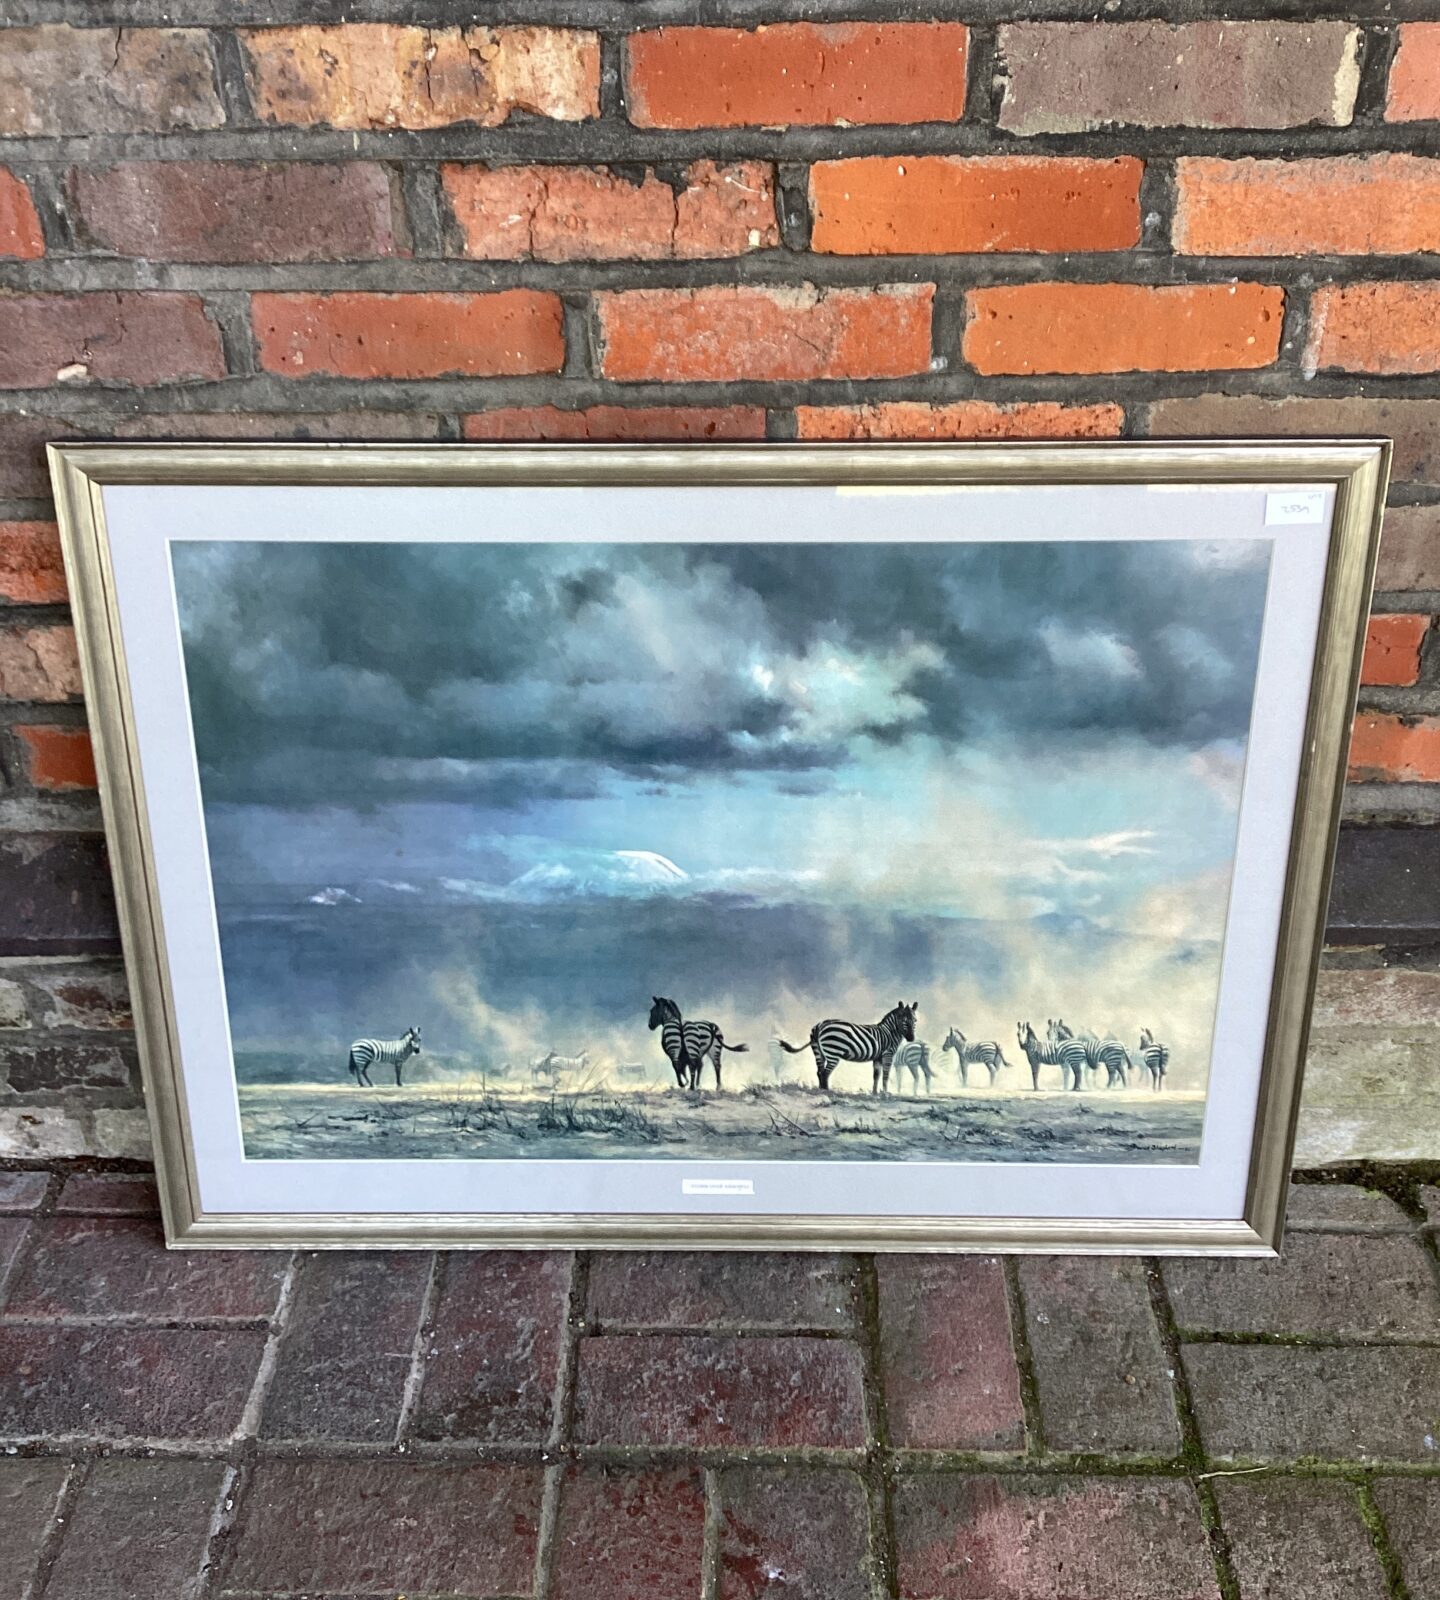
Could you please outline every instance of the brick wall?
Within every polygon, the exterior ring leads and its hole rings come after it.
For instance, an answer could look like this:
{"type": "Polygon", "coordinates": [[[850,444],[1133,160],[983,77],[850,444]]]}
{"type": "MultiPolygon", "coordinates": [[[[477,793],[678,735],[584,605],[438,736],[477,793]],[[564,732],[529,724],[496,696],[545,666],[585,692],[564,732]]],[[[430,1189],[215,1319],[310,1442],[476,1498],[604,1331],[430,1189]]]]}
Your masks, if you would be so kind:
{"type": "MultiPolygon", "coordinates": [[[[1440,536],[1440,279],[1440,27],[1424,0],[1378,0],[1318,22],[1295,0],[1240,5],[1238,20],[1211,20],[1193,0],[1107,6],[996,0],[918,10],[909,0],[840,0],[841,21],[819,27],[779,0],[702,8],[731,26],[700,26],[673,0],[513,0],[481,27],[453,2],[334,1],[94,0],[78,28],[64,0],[10,0],[0,61],[0,1152],[144,1151],[103,842],[41,448],[47,438],[696,439],[1059,437],[1368,431],[1397,437],[1396,477],[1365,671],[1335,927],[1350,966],[1435,965],[1440,830],[1440,536]]],[[[1350,972],[1337,1026],[1438,1026],[1435,993],[1350,972]]]]}

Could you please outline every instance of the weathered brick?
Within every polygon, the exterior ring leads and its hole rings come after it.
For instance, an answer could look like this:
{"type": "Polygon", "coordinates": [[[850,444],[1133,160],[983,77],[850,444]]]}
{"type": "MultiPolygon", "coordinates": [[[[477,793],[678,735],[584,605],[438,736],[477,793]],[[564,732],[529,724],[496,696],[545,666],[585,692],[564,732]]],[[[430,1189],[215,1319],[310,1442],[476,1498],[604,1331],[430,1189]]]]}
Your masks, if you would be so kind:
{"type": "Polygon", "coordinates": [[[126,1088],[132,1081],[129,1053],[108,1041],[57,1039],[38,1033],[30,1037],[0,1037],[0,1087],[13,1096],[33,1093],[85,1088],[126,1088]]]}
{"type": "Polygon", "coordinates": [[[1387,507],[1376,571],[1376,589],[1383,591],[1440,589],[1440,505],[1387,507]]]}
{"type": "Polygon", "coordinates": [[[557,295],[531,289],[512,289],[491,293],[337,294],[263,293],[252,296],[252,314],[261,364],[267,370],[291,377],[330,375],[354,378],[413,378],[447,376],[496,376],[558,371],[565,360],[561,303],[557,295]]]}
{"type": "Polygon", "coordinates": [[[393,175],[375,163],[169,161],[77,168],[68,175],[67,192],[85,242],[108,252],[151,260],[209,262],[292,262],[373,258],[407,253],[393,175]]]}
{"type": "Polygon", "coordinates": [[[1279,1260],[1191,1260],[1170,1262],[1163,1268],[1176,1318],[1182,1328],[1220,1332],[1253,1332],[1350,1337],[1435,1338],[1440,1332],[1440,1301],[1428,1255],[1416,1240],[1400,1235],[1371,1237],[1304,1232],[1288,1240],[1279,1260]]]}
{"type": "Polygon", "coordinates": [[[0,953],[59,953],[118,949],[118,931],[103,840],[97,836],[29,833],[0,837],[0,953]]]}
{"type": "Polygon", "coordinates": [[[172,131],[219,128],[225,121],[206,32],[194,29],[41,26],[0,29],[0,136],[14,137],[172,131]]]}
{"type": "Polygon", "coordinates": [[[121,965],[92,963],[81,967],[33,967],[27,974],[28,981],[44,994],[36,1015],[36,1023],[43,1028],[131,1029],[133,1025],[126,975],[121,965]]]}
{"type": "Polygon", "coordinates": [[[0,1155],[27,1160],[46,1159],[91,1154],[91,1129],[82,1122],[76,1111],[62,1106],[25,1104],[11,1105],[0,1103],[0,1155]]]}
{"type": "Polygon", "coordinates": [[[551,27],[430,27],[375,23],[240,29],[248,86],[257,115],[265,122],[307,126],[320,124],[349,129],[390,128],[430,129],[464,122],[497,127],[516,110],[559,121],[579,121],[599,115],[600,44],[595,33],[551,27]]]}
{"type": "Polygon", "coordinates": [[[1073,133],[1112,124],[1147,127],[1282,128],[1314,123],[1343,127],[1352,121],[1358,80],[1359,29],[1342,22],[1289,23],[1217,21],[1171,24],[1156,20],[1121,24],[1013,23],[999,28],[997,52],[1005,84],[998,125],[1014,134],[1073,133]]]}
{"type": "Polygon", "coordinates": [[[625,79],[628,115],[637,126],[659,128],[956,122],[964,110],[968,30],[961,24],[936,22],[816,24],[784,21],[747,31],[733,28],[673,27],[632,34],[626,43],[625,79]]]}
{"type": "MultiPolygon", "coordinates": [[[[1325,1184],[1293,1184],[1290,1188],[1286,1219],[1287,1228],[1325,1231],[1359,1229],[1370,1231],[1407,1231],[1415,1225],[1392,1199],[1380,1192],[1351,1185],[1325,1184]]],[[[1435,986],[1440,991],[1440,977],[1435,986]]]]}
{"type": "Polygon", "coordinates": [[[806,285],[791,287],[717,286],[694,289],[645,289],[602,292],[595,296],[603,345],[603,376],[621,381],[758,381],[907,376],[929,370],[930,321],[934,290],[929,284],[857,289],[824,289],[806,285]]]}
{"type": "Polygon", "coordinates": [[[387,1445],[395,1435],[432,1258],[419,1253],[383,1254],[320,1253],[303,1259],[275,1373],[267,1396],[261,1431],[265,1437],[295,1440],[355,1440],[387,1445]]]}
{"type": "Polygon", "coordinates": [[[796,408],[797,430],[800,439],[878,439],[1097,438],[1119,437],[1124,424],[1124,410],[1117,404],[1069,405],[1052,402],[1024,402],[1007,404],[979,401],[934,404],[916,401],[892,401],[840,406],[801,406],[796,408]]]}
{"type": "Polygon", "coordinates": [[[863,1372],[856,1347],[836,1339],[651,1335],[584,1339],[579,1346],[575,1425],[577,1437],[588,1443],[698,1447],[858,1447],[864,1443],[863,1372]]]}
{"type": "Polygon", "coordinates": [[[1194,1488],[1182,1480],[1092,1479],[1022,1474],[1004,1477],[939,1475],[901,1479],[895,1497],[899,1593],[906,1600],[1219,1600],[1194,1488]]]}
{"type": "Polygon", "coordinates": [[[67,1462],[50,1459],[0,1459],[0,1600],[28,1600],[34,1591],[31,1585],[61,1492],[72,1469],[67,1462]]]}
{"type": "Polygon", "coordinates": [[[1332,1349],[1219,1343],[1186,1346],[1183,1356],[1206,1450],[1213,1456],[1273,1460],[1315,1456],[1339,1460],[1381,1460],[1435,1462],[1436,1397],[1440,1392],[1440,1349],[1397,1346],[1332,1349]]]}
{"type": "Polygon", "coordinates": [[[464,438],[472,440],[588,440],[595,441],[656,440],[666,441],[763,440],[766,422],[764,408],[747,406],[705,408],[672,406],[630,407],[604,405],[565,411],[553,406],[509,407],[473,414],[464,419],[464,438]]]}
{"type": "Polygon", "coordinates": [[[589,1600],[600,1594],[607,1600],[691,1600],[699,1591],[704,1538],[705,1498],[699,1472],[694,1469],[639,1471],[598,1468],[570,1468],[562,1479],[553,1558],[551,1600],[589,1600]]]}
{"type": "Polygon", "coordinates": [[[1272,398],[1208,394],[1158,401],[1150,407],[1149,431],[1152,436],[1318,436],[1356,434],[1392,438],[1395,446],[1393,470],[1395,481],[1440,484],[1440,401],[1420,399],[1382,399],[1354,396],[1339,398],[1272,398]]]}
{"type": "Polygon", "coordinates": [[[1386,121],[1440,120],[1440,23],[1432,22],[1404,23],[1398,30],[1399,42],[1389,73],[1385,114],[1386,121]]]}
{"type": "Polygon", "coordinates": [[[1355,717],[1349,756],[1349,775],[1352,781],[1440,782],[1440,717],[1406,717],[1373,712],[1361,712],[1355,717]]]}
{"type": "Polygon", "coordinates": [[[778,1589],[806,1600],[871,1600],[876,1590],[869,1534],[869,1507],[863,1482],[852,1473],[829,1471],[774,1471],[731,1469],[718,1477],[718,1600],[768,1600],[778,1589]]]}
{"type": "Polygon", "coordinates": [[[963,338],[963,358],[982,374],[1089,373],[1259,368],[1273,363],[1279,352],[1284,301],[1284,290],[1253,283],[1155,286],[1127,284],[1041,283],[980,288],[967,295],[968,317],[963,338]]]}
{"type": "Polygon", "coordinates": [[[28,187],[23,180],[6,168],[0,168],[0,257],[14,259],[33,259],[44,255],[44,242],[37,213],[28,187]]]}
{"type": "MultiPolygon", "coordinates": [[[[15,1029],[28,1028],[31,1022],[25,991],[12,979],[0,978],[0,1029],[15,1029]]],[[[4,1177],[0,1176],[0,1185],[4,1177]]]]}
{"type": "Polygon", "coordinates": [[[733,1326],[791,1328],[844,1328],[852,1325],[853,1265],[847,1258],[835,1255],[647,1252],[596,1255],[591,1264],[589,1314],[603,1326],[694,1327],[733,1326]]]}
{"type": "Polygon", "coordinates": [[[1385,1519],[1390,1542],[1397,1554],[1412,1600],[1424,1600],[1440,1591],[1440,1520],[1433,1478],[1380,1480],[1374,1483],[1375,1498],[1385,1519]]]}
{"type": "Polygon", "coordinates": [[[1369,619],[1360,681],[1367,685],[1411,686],[1418,681],[1420,667],[1420,649],[1430,625],[1429,615],[1405,614],[1375,614],[1369,619]]]}
{"type": "Polygon", "coordinates": [[[691,163],[675,186],[649,169],[634,177],[597,167],[446,165],[441,177],[463,240],[463,254],[476,259],[569,261],[592,259],[699,259],[735,256],[778,245],[773,168],[761,162],[718,163],[708,160],[691,163]]]}
{"type": "Polygon", "coordinates": [[[1420,1192],[1420,1200],[1429,1226],[1434,1226],[1440,1225],[1440,1186],[1432,1185],[1422,1185],[1420,1192]]]}
{"type": "Polygon", "coordinates": [[[1113,251],[1136,246],[1140,236],[1139,186],[1144,164],[1131,156],[1111,159],[919,156],[870,156],[818,163],[811,167],[812,249],[826,254],[861,255],[988,252],[1113,251]]]}
{"type": "Polygon", "coordinates": [[[1018,1371],[1014,1357],[1006,1286],[1001,1262],[995,1257],[948,1258],[918,1254],[877,1257],[880,1311],[882,1377],[891,1442],[899,1447],[946,1449],[1020,1449],[1024,1442],[1024,1423],[1018,1371]]]}
{"type": "Polygon", "coordinates": [[[141,1596],[180,1596],[192,1593],[207,1552],[211,1521],[226,1471],[222,1462],[118,1459],[95,1461],[69,1514],[64,1542],[45,1589],[49,1600],[134,1600],[141,1596]]]}
{"type": "Polygon", "coordinates": [[[1178,1451],[1181,1442],[1166,1355],[1153,1319],[1144,1265],[1140,1261],[1031,1256],[1020,1261],[1027,1327],[1037,1381],[1045,1443],[1052,1449],[1109,1454],[1127,1452],[1169,1456],[1178,1451]]]}
{"type": "Polygon", "coordinates": [[[0,1171],[0,1213],[17,1213],[30,1211],[39,1205],[45,1194],[49,1183],[48,1174],[38,1171],[0,1171]]]}
{"type": "Polygon", "coordinates": [[[529,1466],[412,1464],[390,1460],[262,1461],[256,1466],[240,1507],[233,1551],[222,1578],[225,1589],[337,1594],[416,1593],[479,1597],[528,1593],[532,1590],[542,1485],[541,1470],[529,1466]]]}
{"type": "Polygon", "coordinates": [[[149,1437],[180,1440],[224,1440],[237,1427],[264,1348],[264,1329],[203,1330],[151,1327],[17,1325],[0,1328],[0,1437],[84,1436],[110,1440],[149,1437]]]}
{"type": "Polygon", "coordinates": [[[1176,166],[1177,200],[1174,247],[1183,254],[1233,256],[1400,254],[1440,251],[1440,161],[1396,153],[1367,156],[1292,160],[1182,158],[1176,166]]]}
{"type": "Polygon", "coordinates": [[[1360,1511],[1356,1491],[1350,1484],[1277,1479],[1244,1481],[1220,1478],[1215,1483],[1232,1561],[1244,1596],[1264,1596],[1268,1600],[1384,1600],[1389,1592],[1381,1566],[1360,1511]]]}
{"type": "Polygon", "coordinates": [[[0,1218],[0,1303],[3,1303],[5,1292],[12,1272],[27,1238],[29,1229],[27,1221],[21,1217],[7,1216],[0,1218]]]}
{"type": "Polygon", "coordinates": [[[67,594],[62,554],[56,524],[42,521],[0,521],[0,599],[23,604],[42,604],[64,601],[67,594]]]}
{"type": "Polygon", "coordinates": [[[564,1333],[571,1265],[566,1255],[480,1252],[450,1258],[427,1352],[426,1372],[415,1422],[416,1435],[428,1439],[467,1439],[488,1442],[543,1442],[549,1433],[564,1333]]]}
{"type": "Polygon", "coordinates": [[[42,388],[61,382],[148,385],[224,377],[225,362],[218,329],[207,317],[201,298],[193,294],[126,291],[71,294],[37,294],[0,297],[0,388],[42,388]]]}
{"type": "Polygon", "coordinates": [[[94,1172],[67,1174],[56,1208],[59,1212],[80,1214],[150,1216],[158,1214],[159,1202],[154,1176],[147,1174],[94,1172]]]}
{"type": "Polygon", "coordinates": [[[31,1316],[130,1316],[172,1319],[267,1317],[274,1311],[287,1261],[278,1252],[167,1252],[161,1230],[151,1221],[114,1218],[57,1217],[40,1219],[23,1269],[12,1288],[8,1311],[31,1316]]]}
{"type": "Polygon", "coordinates": [[[62,792],[80,789],[94,789],[97,781],[93,750],[87,730],[72,727],[27,724],[16,726],[15,732],[25,758],[26,775],[33,786],[39,789],[62,792]]]}
{"type": "Polygon", "coordinates": [[[47,625],[0,630],[0,699],[55,703],[79,697],[83,691],[74,631],[69,626],[47,625]]]}
{"type": "Polygon", "coordinates": [[[1429,282],[1376,282],[1321,285],[1312,296],[1309,338],[1304,357],[1307,370],[1333,369],[1383,375],[1419,374],[1440,370],[1440,284],[1429,282]]]}

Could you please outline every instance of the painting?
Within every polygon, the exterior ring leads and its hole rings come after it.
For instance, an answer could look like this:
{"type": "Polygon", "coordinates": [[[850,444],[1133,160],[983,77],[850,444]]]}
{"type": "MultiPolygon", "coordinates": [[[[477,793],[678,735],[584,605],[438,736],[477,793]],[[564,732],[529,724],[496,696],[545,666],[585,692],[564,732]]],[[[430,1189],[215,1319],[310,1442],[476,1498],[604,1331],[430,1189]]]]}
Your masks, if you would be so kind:
{"type": "MultiPolygon", "coordinates": [[[[502,1223],[561,1242],[579,1220],[645,1241],[749,1243],[807,1216],[817,1243],[850,1217],[888,1244],[916,1243],[927,1226],[969,1243],[1006,1218],[1083,1246],[1131,1235],[1162,1248],[1205,1228],[1234,1247],[1263,1248],[1254,1172],[1287,1142],[1319,925],[1294,933],[1296,892],[1322,893],[1383,449],[1289,445],[1223,470],[1199,451],[1151,479],[1158,446],[1040,452],[1025,448],[781,452],[798,476],[777,482],[768,447],[649,453],[559,449],[391,450],[379,484],[368,451],[280,451],[291,475],[270,481],[276,451],[206,446],[168,483],[164,448],[115,450],[128,472],[103,492],[104,526],[68,515],[66,537],[82,613],[117,618],[121,650],[81,625],[109,805],[137,820],[132,858],[157,931],[147,959],[128,917],[129,959],[154,962],[146,1079],[161,1143],[179,1141],[185,1176],[169,1184],[180,1235],[243,1216],[246,1233],[302,1241],[327,1218],[380,1218],[386,1243],[433,1240],[423,1218],[494,1243],[502,1223]],[[107,751],[105,697],[120,706],[107,751]]],[[[74,473],[101,470],[83,447],[60,453],[74,473]]]]}

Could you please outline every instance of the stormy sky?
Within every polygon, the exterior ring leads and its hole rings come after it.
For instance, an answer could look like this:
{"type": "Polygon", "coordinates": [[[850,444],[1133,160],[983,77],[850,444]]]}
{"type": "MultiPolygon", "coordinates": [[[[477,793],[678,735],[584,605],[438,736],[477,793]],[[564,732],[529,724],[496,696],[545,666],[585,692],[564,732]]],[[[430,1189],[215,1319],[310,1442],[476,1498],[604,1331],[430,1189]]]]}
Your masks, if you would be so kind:
{"type": "Polygon", "coordinates": [[[409,892],[432,880],[473,898],[727,891],[775,901],[916,904],[941,913],[1026,916],[1074,912],[1117,927],[1157,916],[1177,931],[1218,936],[1267,576],[1268,543],[1155,543],[591,545],[177,543],[173,562],[216,877],[350,885],[377,878],[409,892]]]}

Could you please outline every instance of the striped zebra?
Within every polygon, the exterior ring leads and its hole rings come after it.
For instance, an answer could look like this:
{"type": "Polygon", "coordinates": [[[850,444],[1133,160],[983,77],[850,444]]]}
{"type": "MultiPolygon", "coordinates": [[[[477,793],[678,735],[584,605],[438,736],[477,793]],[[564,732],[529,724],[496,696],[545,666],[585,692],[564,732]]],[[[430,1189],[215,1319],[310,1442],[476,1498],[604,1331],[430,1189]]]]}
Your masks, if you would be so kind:
{"type": "Polygon", "coordinates": [[[958,1068],[963,1087],[968,1087],[968,1067],[979,1063],[988,1069],[990,1087],[994,1086],[1000,1069],[1011,1064],[1005,1059],[998,1043],[994,1041],[969,1041],[960,1029],[951,1025],[941,1051],[953,1050],[956,1054],[958,1068]]]}
{"type": "Polygon", "coordinates": [[[926,1043],[916,1041],[899,1044],[896,1048],[892,1060],[895,1072],[898,1092],[902,1082],[902,1072],[910,1072],[912,1094],[918,1092],[920,1076],[924,1076],[927,1095],[933,1092],[933,1076],[930,1061],[930,1048],[926,1043]]]}
{"type": "Polygon", "coordinates": [[[375,1064],[394,1066],[396,1087],[403,1086],[402,1077],[403,1066],[410,1056],[421,1052],[421,1028],[414,1025],[401,1038],[386,1040],[366,1038],[354,1041],[349,1049],[348,1067],[357,1085],[373,1086],[368,1069],[375,1064]]]}
{"type": "Polygon", "coordinates": [[[1144,1065],[1150,1076],[1152,1090],[1162,1092],[1170,1055],[1170,1050],[1168,1046],[1155,1040],[1151,1029],[1146,1028],[1141,1031],[1138,1052],[1144,1065]]]}
{"type": "Polygon", "coordinates": [[[828,1019],[813,1025],[806,1044],[795,1046],[782,1039],[778,1041],[789,1054],[801,1054],[808,1047],[814,1055],[819,1086],[826,1090],[835,1067],[842,1061],[869,1062],[872,1066],[872,1094],[880,1093],[883,1083],[887,1092],[890,1065],[897,1047],[903,1042],[914,1042],[917,1002],[906,1003],[901,1001],[876,1024],[859,1024],[837,1019],[828,1019]]]}
{"type": "Polygon", "coordinates": [[[703,1063],[708,1056],[713,1067],[716,1091],[721,1089],[721,1058],[724,1051],[740,1053],[748,1051],[746,1044],[733,1045],[726,1043],[718,1026],[711,1022],[702,1020],[684,1021],[676,1003],[668,998],[652,996],[652,1007],[648,1023],[650,1030],[660,1029],[662,1047],[674,1070],[679,1087],[698,1091],[703,1063]]]}
{"type": "Polygon", "coordinates": [[[1017,1024],[1017,1038],[1021,1049],[1029,1062],[1032,1074],[1032,1088],[1038,1091],[1040,1070],[1043,1065],[1059,1065],[1062,1073],[1062,1087],[1077,1091],[1082,1088],[1087,1056],[1084,1044],[1073,1038],[1040,1040],[1029,1021],[1017,1024]]]}
{"type": "Polygon", "coordinates": [[[1122,1043],[1112,1035],[1102,1039],[1088,1029],[1076,1036],[1061,1019],[1052,1019],[1049,1024],[1049,1036],[1052,1041],[1075,1039],[1085,1047],[1087,1083],[1096,1085],[1101,1067],[1106,1071],[1106,1088],[1128,1085],[1128,1074],[1134,1064],[1122,1043]]]}

